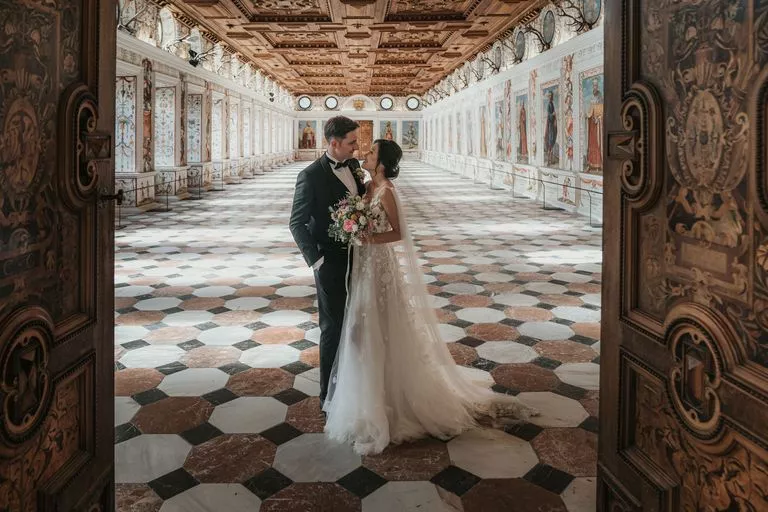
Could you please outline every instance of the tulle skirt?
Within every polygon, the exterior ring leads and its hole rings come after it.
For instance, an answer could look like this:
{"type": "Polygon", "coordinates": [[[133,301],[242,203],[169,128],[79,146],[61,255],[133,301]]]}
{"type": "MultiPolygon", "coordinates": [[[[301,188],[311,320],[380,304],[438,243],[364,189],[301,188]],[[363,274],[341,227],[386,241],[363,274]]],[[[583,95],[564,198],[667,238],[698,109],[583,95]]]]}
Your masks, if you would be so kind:
{"type": "Polygon", "coordinates": [[[396,246],[383,244],[356,247],[343,330],[324,408],[327,414],[325,432],[330,438],[343,442],[351,442],[358,454],[372,454],[382,452],[389,444],[415,440],[428,436],[446,439],[477,426],[478,416],[504,416],[512,420],[524,420],[533,412],[513,397],[496,393],[480,384],[470,381],[457,366],[440,336],[437,320],[431,306],[414,300],[414,289],[424,283],[410,283],[400,263],[396,246]]]}

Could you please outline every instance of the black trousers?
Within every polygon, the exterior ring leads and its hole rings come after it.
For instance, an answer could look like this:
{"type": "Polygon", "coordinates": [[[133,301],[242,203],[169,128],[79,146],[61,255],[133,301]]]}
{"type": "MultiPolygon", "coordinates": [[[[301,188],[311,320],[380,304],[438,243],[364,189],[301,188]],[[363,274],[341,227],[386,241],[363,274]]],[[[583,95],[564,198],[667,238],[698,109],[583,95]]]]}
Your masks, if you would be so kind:
{"type": "Polygon", "coordinates": [[[345,281],[347,273],[348,260],[351,269],[351,255],[345,252],[327,252],[324,256],[324,261],[320,268],[314,272],[317,291],[319,320],[319,325],[321,332],[319,347],[320,363],[320,401],[324,402],[328,389],[330,374],[335,360],[339,345],[344,317],[347,293],[345,281]]]}

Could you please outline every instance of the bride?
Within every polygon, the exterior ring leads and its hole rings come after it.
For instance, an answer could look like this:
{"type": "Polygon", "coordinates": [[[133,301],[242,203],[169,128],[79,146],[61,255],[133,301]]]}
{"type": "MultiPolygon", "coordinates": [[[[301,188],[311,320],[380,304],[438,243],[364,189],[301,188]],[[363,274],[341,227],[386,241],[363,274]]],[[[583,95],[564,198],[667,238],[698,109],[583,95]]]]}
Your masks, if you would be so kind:
{"type": "Polygon", "coordinates": [[[356,452],[362,455],[380,453],[391,443],[400,443],[430,436],[446,439],[478,426],[477,419],[482,416],[507,416],[521,421],[536,413],[511,396],[499,394],[469,380],[455,363],[439,332],[437,319],[428,297],[412,240],[407,227],[403,208],[392,182],[398,175],[402,150],[393,140],[377,140],[362,165],[371,175],[364,198],[369,203],[373,217],[373,232],[362,246],[354,247],[354,260],[341,339],[331,376],[328,393],[323,409],[327,414],[325,432],[331,439],[352,443],[356,452]]]}

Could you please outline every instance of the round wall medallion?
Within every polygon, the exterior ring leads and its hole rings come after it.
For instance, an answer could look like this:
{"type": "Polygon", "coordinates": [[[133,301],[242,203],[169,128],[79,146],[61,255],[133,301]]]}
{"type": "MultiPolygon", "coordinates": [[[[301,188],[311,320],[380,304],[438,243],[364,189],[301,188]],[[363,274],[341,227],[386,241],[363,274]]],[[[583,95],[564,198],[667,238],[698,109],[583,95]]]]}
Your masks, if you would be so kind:
{"type": "Polygon", "coordinates": [[[334,109],[338,106],[338,102],[337,98],[333,96],[330,96],[325,99],[325,107],[330,110],[334,109]]]}
{"type": "Polygon", "coordinates": [[[2,420],[0,424],[0,434],[11,443],[20,443],[32,435],[47,415],[51,400],[53,384],[48,369],[50,349],[54,340],[52,328],[47,313],[37,308],[21,313],[12,319],[6,331],[10,333],[10,337],[3,340],[5,347],[0,356],[0,397],[2,397],[2,420]]]}
{"type": "Polygon", "coordinates": [[[521,61],[524,57],[525,53],[526,45],[525,33],[521,31],[516,34],[514,45],[514,56],[516,60],[521,61]]]}
{"type": "Polygon", "coordinates": [[[407,108],[411,110],[415,110],[419,108],[420,104],[420,100],[418,98],[414,97],[409,97],[406,103],[407,108]]]}
{"type": "Polygon", "coordinates": [[[306,110],[310,108],[312,104],[312,103],[311,99],[307,96],[301,96],[298,101],[298,105],[301,109],[306,110]]]}
{"type": "Polygon", "coordinates": [[[389,110],[393,108],[393,101],[390,97],[385,97],[380,100],[380,105],[383,110],[389,110]]]}
{"type": "Polygon", "coordinates": [[[555,17],[553,11],[548,11],[545,15],[543,20],[542,27],[542,34],[544,41],[547,45],[551,44],[554,38],[555,32],[555,17]]]}

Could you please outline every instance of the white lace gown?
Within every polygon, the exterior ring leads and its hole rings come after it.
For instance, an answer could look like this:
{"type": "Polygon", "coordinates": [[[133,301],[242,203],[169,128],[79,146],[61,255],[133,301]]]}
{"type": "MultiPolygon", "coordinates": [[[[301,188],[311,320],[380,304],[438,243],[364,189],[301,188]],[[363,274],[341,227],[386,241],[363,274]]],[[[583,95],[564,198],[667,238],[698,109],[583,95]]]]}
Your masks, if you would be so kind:
{"type": "MultiPolygon", "coordinates": [[[[380,453],[390,444],[414,440],[430,435],[445,440],[477,426],[477,418],[482,415],[522,420],[534,413],[515,398],[494,392],[469,380],[456,365],[439,333],[438,322],[429,300],[400,202],[393,191],[398,209],[403,240],[396,243],[368,245],[355,248],[344,326],[324,408],[327,414],[325,432],[331,439],[352,443],[356,452],[362,455],[380,453]]],[[[381,196],[389,190],[381,188],[371,200],[371,209],[379,218],[374,224],[374,232],[381,233],[391,230],[381,203],[381,196]]]]}

